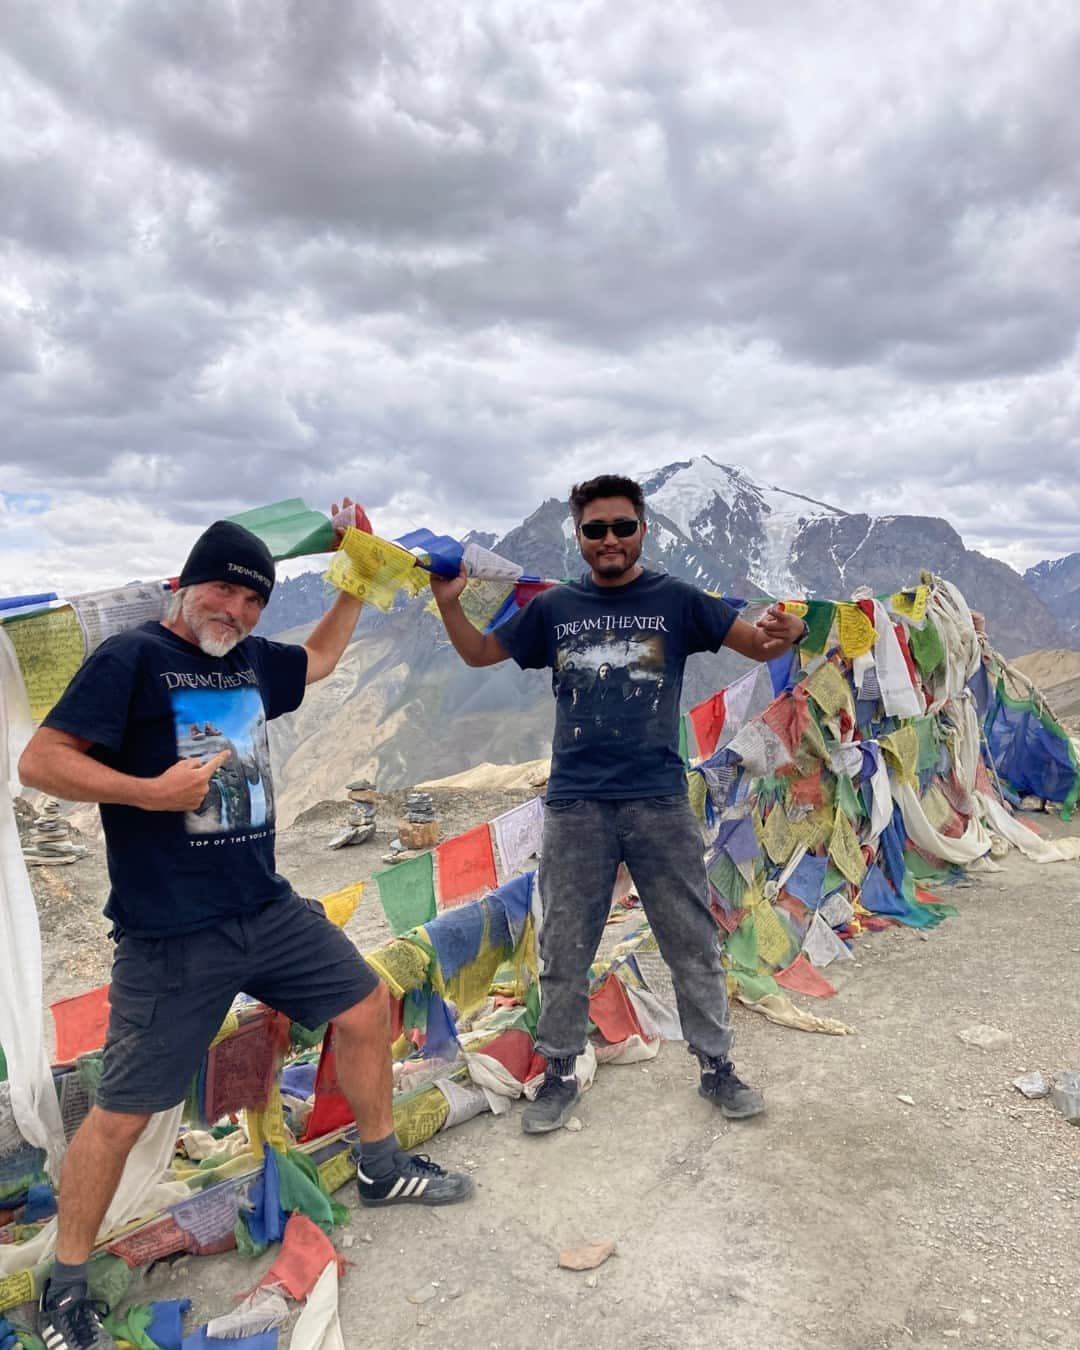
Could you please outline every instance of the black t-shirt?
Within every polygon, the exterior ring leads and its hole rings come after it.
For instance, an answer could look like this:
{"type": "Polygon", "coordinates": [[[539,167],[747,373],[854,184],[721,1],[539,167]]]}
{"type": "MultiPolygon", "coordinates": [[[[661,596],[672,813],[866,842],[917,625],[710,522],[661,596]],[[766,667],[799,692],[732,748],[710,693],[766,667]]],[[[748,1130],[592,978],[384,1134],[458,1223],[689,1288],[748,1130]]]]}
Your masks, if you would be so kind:
{"type": "Polygon", "coordinates": [[[43,724],[94,742],[90,754],[113,769],[137,777],[156,778],[180,758],[207,759],[227,748],[233,753],[213,774],[205,801],[197,812],[160,812],[113,804],[101,804],[111,888],[105,913],[128,933],[160,936],[192,931],[287,895],[290,884],[275,872],[275,814],[266,722],[299,706],[304,694],[308,656],[303,648],[249,636],[223,658],[212,657],[154,621],[103,642],[84,664],[43,724]]]}
{"type": "Polygon", "coordinates": [[[557,706],[552,766],[546,799],[614,799],[666,795],[686,791],[685,770],[679,751],[679,707],[685,661],[690,653],[719,650],[737,614],[728,604],[668,575],[645,571],[636,580],[618,587],[597,587],[588,574],[581,581],[552,587],[537,596],[494,634],[520,667],[527,669],[550,667],[557,706]]]}

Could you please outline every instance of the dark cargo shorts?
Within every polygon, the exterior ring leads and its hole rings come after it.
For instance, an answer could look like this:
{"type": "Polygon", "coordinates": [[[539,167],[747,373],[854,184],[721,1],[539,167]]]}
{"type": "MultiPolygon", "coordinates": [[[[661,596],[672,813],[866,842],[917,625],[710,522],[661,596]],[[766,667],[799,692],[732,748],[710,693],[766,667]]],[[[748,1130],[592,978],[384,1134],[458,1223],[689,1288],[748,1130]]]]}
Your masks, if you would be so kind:
{"type": "Polygon", "coordinates": [[[361,1001],[376,988],[379,980],[348,938],[326,918],[320,904],[293,896],[190,934],[161,938],[118,935],[112,973],[109,1024],[96,1103],[109,1111],[138,1114],[168,1109],[183,1099],[209,1045],[219,1029],[236,995],[242,991],[309,1028],[316,1028],[361,1001]]]}

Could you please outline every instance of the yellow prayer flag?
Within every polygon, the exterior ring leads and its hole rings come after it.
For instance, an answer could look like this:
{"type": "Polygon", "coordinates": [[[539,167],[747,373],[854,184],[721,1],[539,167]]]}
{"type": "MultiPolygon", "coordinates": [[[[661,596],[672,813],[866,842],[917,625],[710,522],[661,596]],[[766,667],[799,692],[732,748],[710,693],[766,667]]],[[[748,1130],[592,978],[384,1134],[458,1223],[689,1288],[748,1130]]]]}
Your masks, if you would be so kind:
{"type": "Polygon", "coordinates": [[[836,607],[839,645],[844,656],[850,659],[868,652],[875,643],[877,635],[874,625],[859,606],[850,602],[840,602],[836,607]]]}
{"type": "Polygon", "coordinates": [[[906,725],[880,739],[880,745],[886,756],[886,760],[896,771],[902,782],[914,785],[917,781],[918,746],[918,736],[914,726],[906,725]]]}
{"type": "Polygon", "coordinates": [[[336,927],[343,928],[356,910],[364,889],[364,882],[358,882],[322,897],[320,901],[326,912],[326,916],[336,927]]]}
{"type": "MultiPolygon", "coordinates": [[[[340,549],[332,557],[325,579],[332,585],[387,612],[391,609],[397,592],[405,587],[413,594],[417,592],[416,559],[411,553],[397,545],[350,527],[346,533],[340,549]]],[[[427,577],[421,572],[424,582],[427,577]]]]}
{"type": "Polygon", "coordinates": [[[85,637],[74,610],[69,605],[39,614],[11,621],[4,625],[4,631],[11,641],[23,677],[33,722],[40,723],[60,697],[84,660],[86,649],[85,637]]]}
{"type": "Polygon", "coordinates": [[[797,843],[805,843],[811,851],[827,841],[830,836],[833,825],[833,816],[829,807],[825,805],[814,809],[805,816],[790,822],[790,827],[797,843]]]}
{"type": "Polygon", "coordinates": [[[795,849],[797,842],[782,802],[777,802],[770,812],[763,830],[763,844],[773,862],[782,865],[786,863],[795,849]]]}
{"type": "Polygon", "coordinates": [[[759,906],[754,910],[753,919],[759,958],[774,969],[787,965],[794,954],[794,945],[789,934],[777,916],[772,906],[766,903],[759,906]]]}
{"type": "Polygon", "coordinates": [[[843,709],[854,717],[854,705],[851,689],[846,679],[832,662],[824,661],[804,682],[807,692],[828,717],[836,717],[843,709]]]}
{"type": "Polygon", "coordinates": [[[920,585],[913,589],[898,591],[890,597],[889,606],[894,613],[901,615],[915,623],[922,623],[925,618],[930,592],[929,585],[920,585]]]}
{"type": "Polygon", "coordinates": [[[828,848],[829,854],[836,868],[854,885],[861,885],[866,873],[866,864],[858,844],[858,839],[846,814],[842,809],[837,807],[828,848]]]}

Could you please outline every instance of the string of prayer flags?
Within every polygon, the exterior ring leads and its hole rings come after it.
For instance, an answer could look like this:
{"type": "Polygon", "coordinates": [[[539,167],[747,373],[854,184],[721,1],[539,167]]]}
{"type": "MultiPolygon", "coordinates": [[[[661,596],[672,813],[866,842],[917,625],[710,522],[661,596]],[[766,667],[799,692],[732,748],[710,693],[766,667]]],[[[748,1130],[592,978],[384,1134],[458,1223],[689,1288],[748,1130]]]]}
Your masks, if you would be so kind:
{"type": "Polygon", "coordinates": [[[439,879],[439,904],[444,907],[455,904],[494,888],[498,884],[489,826],[485,823],[439,845],[436,851],[439,879]]]}
{"type": "Polygon", "coordinates": [[[434,918],[437,911],[434,886],[433,857],[432,852],[425,852],[413,859],[398,863],[376,874],[373,879],[378,886],[380,902],[393,934],[398,937],[434,918]]]}
{"type": "Polygon", "coordinates": [[[51,1005],[56,1035],[56,1060],[61,1063],[68,1063],[87,1053],[101,1049],[104,1045],[109,1017],[109,985],[105,984],[83,994],[59,1000],[51,1005]]]}
{"type": "Polygon", "coordinates": [[[835,996],[837,992],[836,988],[815,969],[804,952],[801,951],[792,963],[782,970],[777,971],[774,976],[777,984],[793,992],[820,998],[829,998],[835,996]]]}
{"type": "Polygon", "coordinates": [[[426,574],[417,567],[414,555],[397,545],[350,527],[346,532],[340,548],[332,557],[325,579],[333,586],[386,612],[391,611],[398,591],[404,588],[414,595],[428,584],[426,574]]]}
{"type": "Polygon", "coordinates": [[[534,797],[497,816],[491,823],[503,868],[508,872],[516,872],[535,855],[539,855],[542,841],[543,821],[543,803],[541,797],[534,797]]]}
{"type": "Polygon", "coordinates": [[[839,646],[843,655],[850,659],[869,651],[877,639],[877,633],[873,623],[857,602],[841,602],[836,605],[836,616],[839,646]]]}
{"type": "Polygon", "coordinates": [[[721,690],[690,710],[689,714],[696,739],[699,757],[707,758],[714,753],[725,723],[726,715],[725,691],[721,690]]]}
{"type": "Polygon", "coordinates": [[[227,518],[253,533],[265,544],[274,558],[278,560],[332,551],[336,545],[336,534],[333,524],[325,514],[312,510],[299,498],[295,498],[255,508],[227,518]]]}

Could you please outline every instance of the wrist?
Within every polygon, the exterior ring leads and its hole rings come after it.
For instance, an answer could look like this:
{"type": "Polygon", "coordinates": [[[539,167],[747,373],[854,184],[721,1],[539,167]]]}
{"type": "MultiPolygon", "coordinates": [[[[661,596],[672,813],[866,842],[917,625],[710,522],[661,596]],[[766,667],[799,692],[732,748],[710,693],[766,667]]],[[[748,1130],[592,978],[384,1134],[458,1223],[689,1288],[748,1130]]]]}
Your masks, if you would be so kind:
{"type": "Polygon", "coordinates": [[[805,618],[801,619],[802,626],[801,631],[792,640],[792,646],[799,646],[809,634],[809,626],[805,618]]]}

